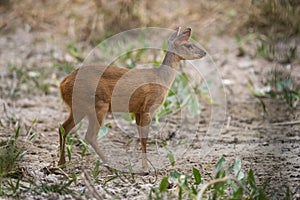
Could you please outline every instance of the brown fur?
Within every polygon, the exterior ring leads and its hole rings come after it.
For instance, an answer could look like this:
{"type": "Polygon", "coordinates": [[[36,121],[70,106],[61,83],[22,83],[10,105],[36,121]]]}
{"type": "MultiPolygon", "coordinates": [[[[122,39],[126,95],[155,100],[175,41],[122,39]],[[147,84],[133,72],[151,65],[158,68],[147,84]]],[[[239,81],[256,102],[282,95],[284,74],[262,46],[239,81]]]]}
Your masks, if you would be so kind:
{"type": "Polygon", "coordinates": [[[68,118],[62,125],[66,133],[63,137],[60,131],[60,157],[59,164],[65,164],[65,137],[70,131],[84,116],[88,116],[89,122],[89,127],[86,134],[86,139],[105,163],[108,162],[97,143],[97,134],[107,112],[130,112],[135,114],[137,124],[142,146],[142,164],[144,172],[149,172],[146,154],[146,145],[150,123],[153,114],[158,107],[162,105],[175,78],[176,72],[175,70],[180,60],[185,59],[198,59],[204,56],[205,52],[195,45],[188,42],[191,29],[187,29],[179,35],[177,32],[173,33],[169,39],[170,51],[168,51],[162,64],[159,68],[145,69],[136,69],[130,70],[111,66],[107,67],[94,64],[87,65],[75,70],[64,78],[60,85],[61,97],[70,109],[70,114],[68,118]]]}

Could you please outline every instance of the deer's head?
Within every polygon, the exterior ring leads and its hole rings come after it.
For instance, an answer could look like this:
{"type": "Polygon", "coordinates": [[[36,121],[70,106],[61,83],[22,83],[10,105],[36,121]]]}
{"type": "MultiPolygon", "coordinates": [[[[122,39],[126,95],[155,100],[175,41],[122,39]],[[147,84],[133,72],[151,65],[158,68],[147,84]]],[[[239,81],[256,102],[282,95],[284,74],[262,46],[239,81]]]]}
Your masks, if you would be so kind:
{"type": "Polygon", "coordinates": [[[175,32],[169,37],[168,41],[169,47],[169,51],[174,53],[178,55],[182,60],[190,60],[199,59],[205,56],[206,54],[206,52],[194,44],[188,41],[191,35],[191,28],[186,28],[184,31],[180,32],[180,28],[177,28],[175,32]]]}

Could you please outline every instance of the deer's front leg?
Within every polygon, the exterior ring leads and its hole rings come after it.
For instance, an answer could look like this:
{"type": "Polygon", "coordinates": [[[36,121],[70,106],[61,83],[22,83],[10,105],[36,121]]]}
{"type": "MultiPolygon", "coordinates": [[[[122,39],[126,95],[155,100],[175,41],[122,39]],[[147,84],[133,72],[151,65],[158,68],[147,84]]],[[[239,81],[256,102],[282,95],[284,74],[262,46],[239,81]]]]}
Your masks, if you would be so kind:
{"type": "Polygon", "coordinates": [[[139,113],[141,114],[136,114],[136,118],[137,128],[138,130],[141,143],[142,151],[142,164],[143,172],[145,175],[149,174],[149,168],[147,160],[147,155],[146,146],[148,137],[149,127],[149,126],[151,122],[151,117],[150,113],[139,113]]]}
{"type": "Polygon", "coordinates": [[[98,141],[98,132],[102,125],[106,115],[109,108],[109,104],[100,102],[99,101],[96,105],[96,116],[92,111],[88,117],[89,121],[89,124],[85,139],[89,142],[97,154],[101,159],[105,165],[108,164],[108,159],[107,161],[106,157],[103,152],[99,146],[98,141]]]}

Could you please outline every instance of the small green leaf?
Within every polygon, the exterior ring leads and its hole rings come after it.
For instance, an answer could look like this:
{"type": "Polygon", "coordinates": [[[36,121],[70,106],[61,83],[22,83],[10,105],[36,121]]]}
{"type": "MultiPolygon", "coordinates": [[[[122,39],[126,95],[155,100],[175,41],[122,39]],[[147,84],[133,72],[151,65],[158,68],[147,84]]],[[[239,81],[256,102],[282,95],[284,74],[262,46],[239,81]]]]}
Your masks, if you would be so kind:
{"type": "Polygon", "coordinates": [[[67,48],[68,52],[74,57],[78,56],[78,50],[74,45],[70,44],[67,46],[67,48]]]}
{"type": "Polygon", "coordinates": [[[217,182],[219,183],[215,183],[214,186],[214,187],[216,191],[217,192],[221,195],[224,195],[226,186],[226,183],[224,182],[217,182]]]}
{"type": "Polygon", "coordinates": [[[167,150],[167,155],[172,166],[176,165],[175,164],[175,159],[173,153],[169,150],[167,150]]]}
{"type": "Polygon", "coordinates": [[[196,188],[192,185],[192,188],[191,188],[194,195],[197,195],[198,192],[196,188]]]}
{"type": "Polygon", "coordinates": [[[20,125],[18,125],[17,129],[16,129],[14,138],[17,139],[19,137],[20,131],[20,125]]]}
{"type": "Polygon", "coordinates": [[[72,172],[71,175],[71,179],[76,185],[77,180],[77,176],[75,172],[72,172]]]}
{"type": "Polygon", "coordinates": [[[27,153],[27,151],[23,151],[19,156],[19,159],[22,160],[23,158],[27,153]]]}
{"type": "Polygon", "coordinates": [[[65,135],[65,130],[60,123],[59,127],[60,133],[63,138],[65,135]]]}
{"type": "Polygon", "coordinates": [[[242,39],[240,35],[236,35],[236,39],[237,43],[241,43],[242,39]]]}
{"type": "Polygon", "coordinates": [[[72,152],[71,154],[72,148],[72,146],[70,145],[65,146],[67,147],[67,153],[69,161],[71,160],[71,156],[72,152]]]}
{"type": "Polygon", "coordinates": [[[34,133],[32,134],[31,134],[28,140],[31,141],[35,138],[36,134],[34,133]]]}
{"type": "Polygon", "coordinates": [[[233,167],[234,176],[237,177],[239,172],[240,172],[241,168],[241,162],[240,158],[236,158],[234,162],[233,167]]]}
{"type": "Polygon", "coordinates": [[[240,171],[237,176],[238,181],[239,180],[242,180],[245,176],[243,172],[241,171],[240,171]]]}
{"type": "Polygon", "coordinates": [[[106,126],[102,126],[99,131],[98,134],[98,139],[100,139],[105,136],[108,132],[108,127],[106,126]]]}
{"type": "Polygon", "coordinates": [[[164,177],[161,182],[160,184],[160,188],[159,186],[160,189],[159,189],[161,193],[162,192],[167,191],[168,187],[168,177],[164,177]]]}
{"type": "Polygon", "coordinates": [[[286,199],[292,199],[292,195],[293,196],[291,191],[289,187],[290,186],[285,186],[286,188],[286,192],[285,193],[286,199]]]}
{"type": "Polygon", "coordinates": [[[266,199],[265,191],[261,189],[259,189],[259,194],[258,199],[266,199]]]}
{"type": "Polygon", "coordinates": [[[195,116],[200,114],[201,110],[201,106],[197,98],[192,98],[189,103],[189,107],[188,107],[190,112],[195,116]]]}
{"type": "Polygon", "coordinates": [[[215,167],[215,178],[221,178],[225,177],[226,174],[224,169],[225,167],[225,162],[226,162],[224,157],[222,156],[217,163],[215,167]]]}
{"type": "MultiPolygon", "coordinates": [[[[131,113],[124,113],[123,115],[122,113],[122,118],[125,120],[130,122],[134,120],[134,115],[131,113]]],[[[107,126],[106,124],[105,126],[107,126]]]]}
{"type": "Polygon", "coordinates": [[[243,189],[244,188],[240,187],[233,193],[233,199],[242,199],[243,193],[243,189]]]}
{"type": "Polygon", "coordinates": [[[193,169],[192,169],[196,184],[197,185],[199,185],[201,182],[201,175],[198,169],[193,167],[193,169]]]}
{"type": "Polygon", "coordinates": [[[154,60],[153,63],[154,66],[160,66],[161,65],[160,61],[154,60]]]}
{"type": "Polygon", "coordinates": [[[94,178],[97,178],[100,172],[100,162],[101,161],[97,160],[92,173],[94,178]]]}
{"type": "Polygon", "coordinates": [[[170,173],[170,178],[174,180],[177,180],[180,176],[181,174],[178,172],[174,170],[173,169],[170,173]]]}
{"type": "Polygon", "coordinates": [[[253,188],[257,188],[256,182],[255,179],[254,174],[252,169],[250,169],[248,176],[248,181],[251,187],[253,188]]]}
{"type": "Polygon", "coordinates": [[[85,145],[82,150],[81,155],[82,159],[86,154],[87,150],[87,147],[85,145]]]}
{"type": "Polygon", "coordinates": [[[70,44],[67,46],[68,53],[79,61],[82,62],[84,59],[80,57],[79,56],[79,51],[78,50],[74,45],[70,44]]]}
{"type": "Polygon", "coordinates": [[[67,135],[66,138],[66,143],[68,144],[72,144],[73,140],[71,137],[71,135],[67,135]]]}
{"type": "Polygon", "coordinates": [[[215,167],[216,171],[216,173],[219,172],[219,171],[224,169],[225,162],[226,162],[224,157],[222,156],[218,161],[215,167]]]}
{"type": "Polygon", "coordinates": [[[215,178],[221,178],[225,177],[226,173],[225,170],[219,170],[221,171],[217,171],[215,178]]]}

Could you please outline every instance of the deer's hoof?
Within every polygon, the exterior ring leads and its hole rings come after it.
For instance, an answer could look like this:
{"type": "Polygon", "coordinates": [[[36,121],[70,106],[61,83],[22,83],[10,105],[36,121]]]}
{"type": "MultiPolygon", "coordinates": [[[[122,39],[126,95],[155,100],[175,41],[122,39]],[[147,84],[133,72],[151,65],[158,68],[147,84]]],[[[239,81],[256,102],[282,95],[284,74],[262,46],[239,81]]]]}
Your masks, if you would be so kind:
{"type": "Polygon", "coordinates": [[[148,167],[144,167],[142,171],[141,175],[145,176],[150,175],[151,172],[149,168],[148,167]]]}
{"type": "Polygon", "coordinates": [[[150,174],[150,170],[146,170],[148,171],[143,171],[142,175],[145,176],[151,175],[150,174]]]}
{"type": "Polygon", "coordinates": [[[105,163],[104,162],[103,166],[112,173],[115,172],[115,169],[109,166],[109,164],[105,163]]]}
{"type": "Polygon", "coordinates": [[[65,168],[66,161],[64,160],[59,160],[58,165],[58,166],[63,168],[64,166],[65,168]]]}

